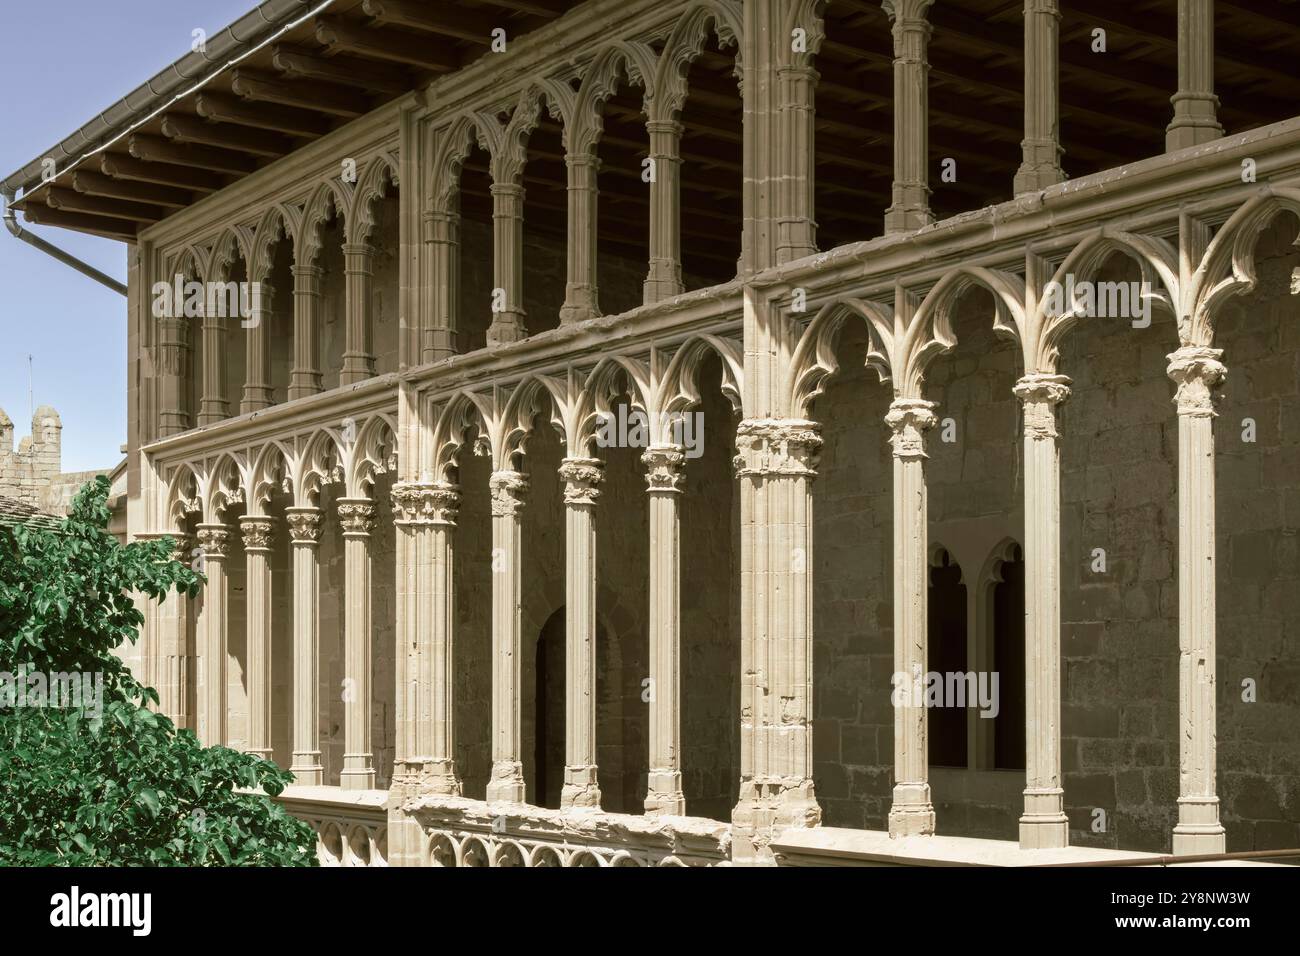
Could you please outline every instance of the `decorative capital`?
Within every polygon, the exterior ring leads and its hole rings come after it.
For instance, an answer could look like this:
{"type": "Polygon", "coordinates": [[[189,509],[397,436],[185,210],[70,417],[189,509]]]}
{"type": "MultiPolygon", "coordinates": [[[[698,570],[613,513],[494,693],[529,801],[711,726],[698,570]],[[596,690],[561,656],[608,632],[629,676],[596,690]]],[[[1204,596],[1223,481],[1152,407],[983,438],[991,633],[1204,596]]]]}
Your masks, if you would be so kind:
{"type": "Polygon", "coordinates": [[[682,447],[677,445],[653,445],[641,455],[641,462],[647,467],[647,485],[650,493],[680,493],[684,482],[684,470],[686,458],[682,447]]]}
{"type": "Polygon", "coordinates": [[[935,0],[882,0],[882,7],[891,23],[896,25],[919,26],[923,24],[928,27],[927,13],[935,0]]]}
{"type": "Polygon", "coordinates": [[[526,476],[521,473],[513,471],[496,471],[491,474],[489,484],[492,501],[492,513],[493,517],[506,516],[516,516],[523,510],[529,486],[526,476]]]}
{"type": "Polygon", "coordinates": [[[816,477],[820,450],[823,444],[818,423],[802,419],[746,419],[738,425],[736,435],[737,454],[733,460],[736,477],[757,476],[803,476],[810,479],[816,477]]]}
{"type": "Polygon", "coordinates": [[[899,398],[894,400],[884,420],[893,432],[891,440],[894,457],[906,460],[926,458],[924,433],[936,424],[937,419],[933,411],[934,403],[920,399],[899,398]]]}
{"type": "Polygon", "coordinates": [[[308,507],[294,507],[286,509],[286,521],[289,526],[291,539],[294,544],[317,544],[321,535],[322,513],[320,509],[308,507]]]}
{"type": "Polygon", "coordinates": [[[275,520],[266,516],[243,516],[239,521],[245,551],[265,552],[271,550],[275,520]]]}
{"type": "Polygon", "coordinates": [[[341,498],[337,504],[338,513],[343,529],[344,536],[368,536],[375,526],[375,505],[368,499],[341,498]]]}
{"type": "Polygon", "coordinates": [[[560,477],[565,483],[564,500],[566,504],[594,506],[601,495],[599,486],[604,480],[604,463],[598,458],[564,458],[558,471],[560,477]]]}
{"type": "Polygon", "coordinates": [[[1056,439],[1058,435],[1056,425],[1055,407],[1066,400],[1070,393],[1070,379],[1062,375],[1042,373],[1031,373],[1021,378],[1013,388],[1013,392],[1022,401],[1024,408],[1024,434],[1035,439],[1056,439]]]}
{"type": "Polygon", "coordinates": [[[205,558],[212,559],[224,559],[228,553],[230,532],[227,526],[220,524],[199,524],[197,528],[197,540],[205,558]]]}
{"type": "Polygon", "coordinates": [[[1178,385],[1174,401],[1179,415],[1195,417],[1214,417],[1216,413],[1214,405],[1217,398],[1215,390],[1226,379],[1227,369],[1219,360],[1224,350],[1197,346],[1184,346],[1168,356],[1169,362],[1167,374],[1178,385]]]}
{"type": "Polygon", "coordinates": [[[457,486],[449,483],[425,483],[404,482],[393,485],[390,496],[393,506],[396,525],[418,525],[422,524],[455,525],[458,515],[460,497],[457,486]]]}

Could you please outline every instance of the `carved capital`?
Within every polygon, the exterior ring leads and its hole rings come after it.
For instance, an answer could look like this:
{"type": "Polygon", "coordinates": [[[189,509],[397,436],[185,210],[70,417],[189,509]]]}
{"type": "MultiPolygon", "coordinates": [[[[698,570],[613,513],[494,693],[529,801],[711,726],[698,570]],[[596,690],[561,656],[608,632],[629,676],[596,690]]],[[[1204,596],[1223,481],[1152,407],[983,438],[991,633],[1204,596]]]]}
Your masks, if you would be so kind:
{"type": "Polygon", "coordinates": [[[1034,373],[1023,376],[1013,388],[1013,392],[1022,401],[1024,408],[1024,434],[1035,439],[1057,439],[1055,407],[1066,400],[1070,393],[1070,379],[1066,376],[1042,373],[1034,373]]]}
{"type": "Polygon", "coordinates": [[[650,493],[680,493],[684,482],[684,470],[686,458],[683,449],[677,445],[655,445],[647,449],[641,456],[641,463],[647,467],[647,485],[650,493]]]}
{"type": "Polygon", "coordinates": [[[218,524],[200,524],[197,528],[197,540],[205,558],[212,559],[224,559],[228,553],[230,533],[229,529],[226,525],[218,524]]]}
{"type": "Polygon", "coordinates": [[[1174,401],[1179,415],[1195,417],[1211,417],[1215,415],[1216,390],[1226,378],[1226,368],[1219,360],[1223,353],[1221,349],[1193,346],[1186,346],[1169,355],[1168,375],[1178,385],[1174,401]]]}
{"type": "Polygon", "coordinates": [[[565,483],[564,500],[566,504],[594,506],[601,495],[599,485],[604,481],[603,464],[599,458],[564,458],[558,471],[560,477],[565,483]]]}
{"type": "Polygon", "coordinates": [[[390,496],[394,511],[395,523],[401,525],[435,524],[446,525],[455,525],[458,515],[460,496],[457,486],[445,482],[428,483],[402,482],[393,486],[390,496]]]}
{"type": "Polygon", "coordinates": [[[822,443],[819,423],[802,419],[748,419],[738,424],[736,436],[737,453],[733,461],[736,477],[755,476],[802,476],[815,479],[822,443]]]}
{"type": "Polygon", "coordinates": [[[239,519],[240,528],[245,551],[265,552],[271,550],[275,520],[266,516],[244,516],[239,519]]]}
{"type": "Polygon", "coordinates": [[[933,411],[934,403],[920,399],[899,398],[894,400],[885,418],[886,423],[892,431],[891,443],[895,457],[906,460],[926,458],[924,433],[936,424],[937,419],[933,411]]]}
{"type": "Polygon", "coordinates": [[[344,498],[339,500],[337,505],[339,518],[343,528],[344,536],[368,536],[375,526],[375,505],[367,499],[344,498]]]}
{"type": "Polygon", "coordinates": [[[499,471],[491,473],[489,485],[491,494],[493,516],[517,516],[524,507],[529,486],[526,476],[521,473],[513,471],[499,471]]]}
{"type": "Polygon", "coordinates": [[[308,507],[294,507],[286,509],[286,521],[289,526],[291,540],[295,544],[317,544],[321,535],[322,513],[320,509],[308,507]]]}

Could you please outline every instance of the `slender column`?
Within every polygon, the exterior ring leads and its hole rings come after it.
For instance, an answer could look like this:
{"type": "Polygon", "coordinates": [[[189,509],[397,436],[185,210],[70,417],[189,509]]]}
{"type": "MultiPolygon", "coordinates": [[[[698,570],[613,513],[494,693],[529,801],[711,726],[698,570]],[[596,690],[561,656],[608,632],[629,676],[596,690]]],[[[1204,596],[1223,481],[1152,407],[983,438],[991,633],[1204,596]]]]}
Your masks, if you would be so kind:
{"type": "Polygon", "coordinates": [[[565,482],[566,544],[566,767],[561,799],[561,809],[577,807],[599,808],[600,802],[597,774],[596,730],[596,544],[595,509],[603,479],[603,463],[597,458],[565,458],[559,470],[560,478],[565,482]]]}
{"type": "Polygon", "coordinates": [[[646,124],[650,142],[650,156],[653,161],[654,178],[650,184],[649,272],[643,287],[643,302],[648,305],[684,292],[681,264],[680,200],[681,161],[679,153],[682,125],[673,120],[654,120],[646,124]]]}
{"type": "Polygon", "coordinates": [[[294,280],[294,363],[288,388],[288,399],[295,399],[318,393],[322,390],[322,377],[319,355],[320,322],[319,307],[321,269],[314,265],[295,264],[292,268],[294,280]]]}
{"type": "Polygon", "coordinates": [[[230,407],[224,392],[227,358],[225,351],[224,332],[227,319],[218,315],[210,315],[205,308],[201,323],[201,333],[203,342],[201,376],[202,389],[197,423],[201,425],[214,424],[229,417],[230,407]]]}
{"type": "Polygon", "coordinates": [[[1179,597],[1180,775],[1179,818],[1173,832],[1173,852],[1178,855],[1225,852],[1225,833],[1219,817],[1219,802],[1216,791],[1216,617],[1215,470],[1213,427],[1215,392],[1226,376],[1219,349],[1185,346],[1169,356],[1168,374],[1177,385],[1176,401],[1179,427],[1179,597]]]}
{"type": "Polygon", "coordinates": [[[271,760],[272,659],[270,641],[272,621],[272,589],[270,561],[274,519],[264,516],[245,516],[240,519],[246,562],[247,609],[246,613],[247,657],[247,682],[249,706],[247,750],[251,753],[271,760]]]}
{"type": "Polygon", "coordinates": [[[597,177],[600,164],[594,153],[568,153],[566,157],[568,184],[568,201],[567,270],[566,297],[560,313],[562,325],[579,322],[600,315],[596,277],[597,245],[597,177]]]}
{"type": "Polygon", "coordinates": [[[246,413],[273,405],[273,395],[270,380],[269,325],[274,288],[268,281],[253,282],[249,305],[249,325],[240,329],[245,333],[246,364],[246,378],[239,412],[246,413]]]}
{"type": "Polygon", "coordinates": [[[342,498],[337,505],[344,538],[346,618],[344,622],[345,664],[345,750],[343,767],[340,774],[340,787],[346,790],[372,790],[376,784],[376,774],[371,746],[372,666],[371,566],[370,535],[374,525],[375,506],[368,499],[342,498]]]}
{"type": "Polygon", "coordinates": [[[747,419],[737,428],[735,464],[741,492],[741,601],[742,623],[741,786],[732,821],[746,830],[757,847],[767,842],[760,832],[769,827],[816,827],[821,819],[812,772],[812,487],[822,441],[817,423],[799,419],[747,419]]]}
{"type": "Polygon", "coordinates": [[[526,314],[522,306],[523,284],[523,209],[525,191],[522,186],[511,183],[493,184],[490,189],[493,198],[494,262],[495,285],[504,292],[504,306],[498,310],[494,304],[492,320],[487,333],[487,345],[492,346],[518,341],[526,337],[526,314]]]}
{"type": "Polygon", "coordinates": [[[187,344],[185,336],[184,319],[175,317],[161,317],[159,321],[155,371],[158,378],[159,414],[159,437],[166,437],[185,430],[192,425],[185,409],[186,401],[185,375],[187,344]]]}
{"type": "Polygon", "coordinates": [[[934,833],[935,819],[928,780],[927,715],[923,694],[916,692],[923,687],[927,658],[928,561],[927,548],[927,495],[924,471],[924,432],[935,425],[934,404],[920,399],[895,398],[885,419],[892,431],[894,492],[893,497],[894,551],[894,659],[895,681],[902,681],[907,692],[895,696],[894,734],[895,782],[888,829],[892,837],[934,833]]]}
{"type": "Polygon", "coordinates": [[[1036,192],[1065,179],[1059,160],[1062,153],[1059,130],[1059,0],[1024,0],[1024,138],[1022,142],[1022,163],[1015,177],[1014,190],[1016,195],[1036,192]]]}
{"type": "Polygon", "coordinates": [[[784,68],[780,72],[781,104],[786,134],[779,145],[784,153],[782,167],[786,175],[780,181],[783,196],[781,217],[778,226],[777,264],[782,264],[816,253],[814,148],[815,130],[815,93],[820,74],[810,66],[784,68]]]}
{"type": "Polygon", "coordinates": [[[321,510],[313,507],[293,507],[286,509],[286,519],[290,529],[293,567],[293,748],[291,769],[299,785],[319,785],[324,782],[319,739],[319,557],[318,550],[322,520],[321,510]]]}
{"type": "Polygon", "coordinates": [[[197,529],[197,538],[203,553],[207,582],[203,590],[198,619],[203,682],[200,738],[206,747],[226,744],[227,685],[227,587],[225,568],[229,539],[229,530],[224,524],[200,524],[197,529]]]}
{"type": "Polygon", "coordinates": [[[524,505],[529,483],[524,475],[513,471],[496,471],[490,477],[492,504],[492,603],[493,672],[492,767],[486,795],[488,801],[525,803],[526,791],[520,756],[520,737],[521,540],[519,516],[524,505]]]}
{"type": "Polygon", "coordinates": [[[1166,146],[1167,152],[1211,141],[1224,136],[1224,130],[1217,118],[1218,99],[1214,92],[1214,0],[1178,0],[1178,91],[1171,99],[1174,109],[1173,120],[1167,129],[1166,146]]]}
{"type": "Polygon", "coordinates": [[[459,290],[460,253],[459,242],[459,214],[446,212],[428,212],[424,219],[424,233],[426,246],[427,290],[430,299],[428,324],[422,329],[420,360],[425,363],[439,361],[458,352],[458,325],[456,318],[459,290]]]}
{"type": "MultiPolygon", "coordinates": [[[[197,729],[195,703],[189,693],[191,673],[196,661],[194,634],[190,627],[191,599],[183,594],[170,591],[158,607],[157,622],[158,639],[156,643],[155,686],[159,694],[159,711],[173,720],[178,728],[197,729]]],[[[190,565],[194,540],[176,532],[166,532],[156,535],[139,535],[138,537],[171,537],[176,545],[171,555],[173,560],[190,565]]]]}
{"type": "Polygon", "coordinates": [[[1026,849],[1055,848],[1068,846],[1068,819],[1064,811],[1061,771],[1060,554],[1059,453],[1055,408],[1069,396],[1069,378],[1052,374],[1028,374],[1013,389],[1024,406],[1025,516],[1025,654],[1026,786],[1024,792],[1024,813],[1019,822],[1020,846],[1026,849]]]}
{"type": "Polygon", "coordinates": [[[649,704],[649,765],[646,813],[684,815],[685,799],[682,787],[680,755],[680,537],[678,502],[684,479],[685,455],[679,445],[663,445],[650,447],[641,458],[646,467],[649,496],[649,540],[649,645],[651,693],[649,704]]]}
{"type": "Polygon", "coordinates": [[[341,384],[352,384],[375,376],[375,357],[373,353],[372,298],[374,251],[370,243],[344,243],[346,320],[345,327],[345,345],[340,380],[341,384]]]}
{"type": "Polygon", "coordinates": [[[934,0],[883,0],[883,6],[891,21],[894,46],[894,180],[892,190],[892,204],[885,214],[885,232],[892,233],[913,231],[934,221],[929,207],[928,166],[928,43],[931,31],[926,13],[934,0]]]}

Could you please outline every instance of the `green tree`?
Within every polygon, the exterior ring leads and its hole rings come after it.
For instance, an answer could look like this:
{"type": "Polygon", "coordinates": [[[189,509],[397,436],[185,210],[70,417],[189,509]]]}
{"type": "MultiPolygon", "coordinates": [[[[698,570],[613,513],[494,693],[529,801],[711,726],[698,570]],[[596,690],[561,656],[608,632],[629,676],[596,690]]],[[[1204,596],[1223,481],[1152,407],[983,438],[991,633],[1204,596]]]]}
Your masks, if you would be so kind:
{"type": "Polygon", "coordinates": [[[24,524],[0,528],[0,670],[8,680],[0,685],[0,865],[316,865],[315,836],[309,825],[291,816],[273,800],[293,778],[273,763],[223,747],[201,747],[196,736],[149,707],[158,703],[156,690],[141,685],[113,652],[127,641],[135,643],[143,618],[131,595],[140,593],[157,602],[173,590],[196,597],[203,583],[202,576],[171,557],[175,542],[167,539],[120,544],[108,533],[108,479],[101,476],[81,489],[69,516],[56,531],[24,524]],[[23,674],[102,674],[102,700],[75,707],[17,706],[4,695],[18,690],[23,674]]]}

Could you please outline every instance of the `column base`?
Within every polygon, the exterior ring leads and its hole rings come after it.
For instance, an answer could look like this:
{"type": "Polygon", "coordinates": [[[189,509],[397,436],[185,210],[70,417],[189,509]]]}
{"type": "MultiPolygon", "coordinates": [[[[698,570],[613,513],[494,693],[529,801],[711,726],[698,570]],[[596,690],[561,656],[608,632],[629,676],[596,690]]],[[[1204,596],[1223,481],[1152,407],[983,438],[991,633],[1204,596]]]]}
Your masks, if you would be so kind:
{"type": "Polygon", "coordinates": [[[294,775],[296,784],[306,786],[323,786],[323,766],[319,763],[320,751],[312,752],[294,752],[290,772],[294,775]]]}
{"type": "Polygon", "coordinates": [[[517,761],[495,761],[492,767],[491,776],[486,788],[486,801],[490,803],[494,802],[517,803],[526,803],[526,788],[522,773],[522,764],[517,761]]]}
{"type": "Polygon", "coordinates": [[[893,791],[893,803],[888,815],[888,831],[891,838],[922,835],[933,835],[935,831],[935,815],[928,783],[896,784],[893,791]]]}
{"type": "Polygon", "coordinates": [[[679,770],[650,770],[648,777],[648,790],[645,802],[645,811],[647,815],[685,815],[685,800],[681,785],[681,774],[679,770]]]}
{"type": "Polygon", "coordinates": [[[463,786],[456,770],[454,758],[443,759],[413,760],[408,761],[408,786],[420,795],[450,796],[458,797],[463,795],[463,786]]]}
{"type": "Polygon", "coordinates": [[[493,319],[486,333],[486,343],[490,347],[514,343],[527,338],[528,334],[521,315],[506,313],[501,313],[493,319]]]}
{"type": "Polygon", "coordinates": [[[1023,815],[1019,821],[1019,843],[1021,849],[1050,849],[1069,847],[1069,826],[1068,819],[1063,813],[1059,815],[1023,815]]]}
{"type": "Polygon", "coordinates": [[[926,207],[892,207],[885,213],[884,224],[886,234],[893,234],[913,232],[934,222],[933,213],[926,207]]]}
{"type": "Polygon", "coordinates": [[[743,865],[762,866],[777,864],[769,847],[772,837],[784,829],[818,827],[821,822],[821,809],[816,800],[813,779],[794,777],[771,777],[742,781],[739,799],[732,812],[733,862],[743,865]]]}
{"type": "Polygon", "coordinates": [[[596,293],[594,288],[586,286],[575,286],[571,284],[566,287],[566,299],[560,310],[560,321],[562,326],[582,322],[599,316],[599,310],[596,304],[596,293]]]}
{"type": "Polygon", "coordinates": [[[1049,187],[1063,182],[1066,178],[1062,169],[1056,165],[1023,163],[1015,175],[1013,183],[1013,190],[1015,197],[1040,192],[1049,187]]]}
{"type": "Polygon", "coordinates": [[[290,384],[287,389],[287,399],[292,400],[320,393],[323,389],[321,373],[310,373],[292,372],[290,384]]]}
{"type": "Polygon", "coordinates": [[[560,806],[562,810],[571,809],[600,809],[600,793],[597,781],[597,768],[593,766],[566,766],[560,806]]]}
{"type": "Polygon", "coordinates": [[[256,386],[251,385],[246,386],[239,406],[240,414],[245,414],[269,407],[273,404],[273,389],[269,386],[256,386]]]}
{"type": "Polygon", "coordinates": [[[265,760],[273,762],[273,750],[270,748],[250,748],[245,750],[245,753],[259,758],[265,760]]]}
{"type": "Polygon", "coordinates": [[[1219,802],[1217,797],[1181,797],[1178,802],[1179,810],[1179,821],[1173,831],[1173,855],[1217,854],[1226,852],[1226,839],[1225,830],[1219,819],[1219,802]]]}
{"type": "Polygon", "coordinates": [[[373,766],[373,756],[368,753],[363,754],[345,754],[343,768],[340,773],[340,788],[344,790],[361,790],[376,789],[376,772],[373,766]]]}

